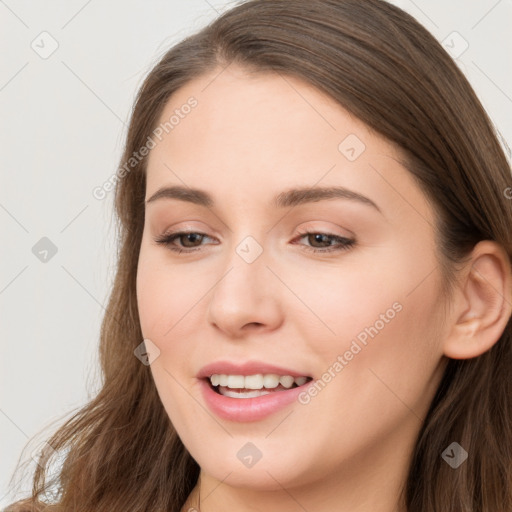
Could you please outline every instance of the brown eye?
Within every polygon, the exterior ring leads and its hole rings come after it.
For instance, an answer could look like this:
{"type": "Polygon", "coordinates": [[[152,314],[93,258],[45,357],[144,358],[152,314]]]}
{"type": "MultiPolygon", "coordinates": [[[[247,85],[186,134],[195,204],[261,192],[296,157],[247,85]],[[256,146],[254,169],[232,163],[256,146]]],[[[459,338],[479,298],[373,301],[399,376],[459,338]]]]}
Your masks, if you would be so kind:
{"type": "Polygon", "coordinates": [[[155,242],[163,245],[176,252],[191,252],[199,249],[204,238],[210,238],[205,234],[197,232],[177,232],[175,233],[165,234],[155,238],[155,242]],[[180,241],[178,245],[174,242],[177,240],[180,241]]]}
{"type": "Polygon", "coordinates": [[[356,240],[332,234],[319,232],[309,232],[302,232],[298,239],[308,238],[307,239],[309,245],[304,246],[305,249],[312,252],[323,253],[347,250],[356,244],[356,240]],[[333,244],[330,242],[336,242],[333,244]]]}
{"type": "Polygon", "coordinates": [[[195,243],[199,240],[200,243],[204,237],[205,236],[199,233],[183,233],[185,234],[180,234],[177,238],[182,242],[184,247],[195,247],[195,243]]]}
{"type": "Polygon", "coordinates": [[[329,247],[331,246],[331,242],[333,238],[331,235],[329,235],[321,233],[311,233],[307,235],[307,239],[310,244],[314,247],[329,247]],[[324,244],[326,245],[324,245],[316,246],[315,243],[324,244]]]}

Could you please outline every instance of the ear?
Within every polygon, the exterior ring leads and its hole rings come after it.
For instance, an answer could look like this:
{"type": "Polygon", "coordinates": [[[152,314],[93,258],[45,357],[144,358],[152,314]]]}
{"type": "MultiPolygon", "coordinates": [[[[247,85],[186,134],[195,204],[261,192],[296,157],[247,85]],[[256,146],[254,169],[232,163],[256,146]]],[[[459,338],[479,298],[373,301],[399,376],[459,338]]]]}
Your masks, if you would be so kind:
{"type": "Polygon", "coordinates": [[[461,278],[458,284],[450,317],[454,321],[449,334],[443,344],[443,352],[447,357],[455,359],[466,359],[479,356],[491,348],[500,338],[512,313],[512,282],[510,260],[501,245],[493,241],[485,240],[475,245],[469,262],[461,273],[461,278]]]}

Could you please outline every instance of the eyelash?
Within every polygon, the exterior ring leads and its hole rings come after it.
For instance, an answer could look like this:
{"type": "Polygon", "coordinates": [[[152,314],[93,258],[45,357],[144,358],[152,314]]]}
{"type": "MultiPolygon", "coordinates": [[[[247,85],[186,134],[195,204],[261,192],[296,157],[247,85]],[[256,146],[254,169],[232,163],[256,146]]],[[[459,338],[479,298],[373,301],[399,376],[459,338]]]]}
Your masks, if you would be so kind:
{"type": "MultiPolygon", "coordinates": [[[[328,233],[312,231],[305,231],[300,233],[298,238],[300,239],[308,235],[323,235],[338,241],[340,245],[338,247],[316,248],[310,246],[304,245],[304,247],[307,251],[315,253],[324,253],[345,251],[348,250],[355,245],[356,240],[328,233]]],[[[165,246],[171,250],[178,253],[190,253],[200,249],[200,247],[190,248],[184,249],[173,246],[174,240],[178,239],[182,236],[193,234],[195,234],[208,237],[204,233],[193,231],[181,231],[175,233],[165,234],[155,238],[155,242],[165,246]]]]}

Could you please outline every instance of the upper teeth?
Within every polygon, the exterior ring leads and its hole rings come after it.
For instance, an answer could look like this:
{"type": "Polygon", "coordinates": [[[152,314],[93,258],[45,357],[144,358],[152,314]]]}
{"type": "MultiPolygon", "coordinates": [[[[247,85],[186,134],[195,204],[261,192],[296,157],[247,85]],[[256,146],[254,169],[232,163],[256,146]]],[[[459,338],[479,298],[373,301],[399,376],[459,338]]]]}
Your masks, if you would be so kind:
{"type": "Polygon", "coordinates": [[[275,388],[280,384],[286,388],[291,388],[294,382],[299,386],[303,385],[308,379],[306,376],[296,377],[287,375],[285,376],[280,376],[276,374],[258,374],[246,376],[238,375],[215,374],[210,377],[211,384],[214,386],[225,386],[234,389],[250,389],[275,388]]]}

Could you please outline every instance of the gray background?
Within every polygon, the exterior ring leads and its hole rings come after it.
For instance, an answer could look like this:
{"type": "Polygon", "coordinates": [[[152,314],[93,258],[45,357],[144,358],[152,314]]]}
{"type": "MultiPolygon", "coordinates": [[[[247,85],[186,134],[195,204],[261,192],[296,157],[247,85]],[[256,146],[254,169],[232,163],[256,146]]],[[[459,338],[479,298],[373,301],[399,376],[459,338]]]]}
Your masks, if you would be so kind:
{"type": "MultiPolygon", "coordinates": [[[[0,191],[0,222],[2,241],[0,280],[1,356],[0,365],[0,507],[4,507],[14,496],[7,497],[9,479],[20,456],[25,461],[57,425],[51,423],[79,408],[98,391],[97,350],[100,324],[115,269],[115,234],[111,220],[113,193],[100,202],[91,193],[114,173],[119,163],[130,107],[144,76],[169,46],[203,26],[235,2],[197,0],[151,1],[49,0],[45,2],[22,0],[0,0],[0,37],[2,61],[0,69],[0,140],[2,184],[0,191]],[[40,252],[46,248],[37,244],[45,236],[58,248],[56,254],[40,252]]],[[[392,2],[414,15],[438,40],[444,41],[469,79],[506,142],[512,143],[512,75],[511,0],[442,0],[399,0],[392,2]]],[[[29,489],[30,482],[26,481],[21,490],[29,489]]]]}

